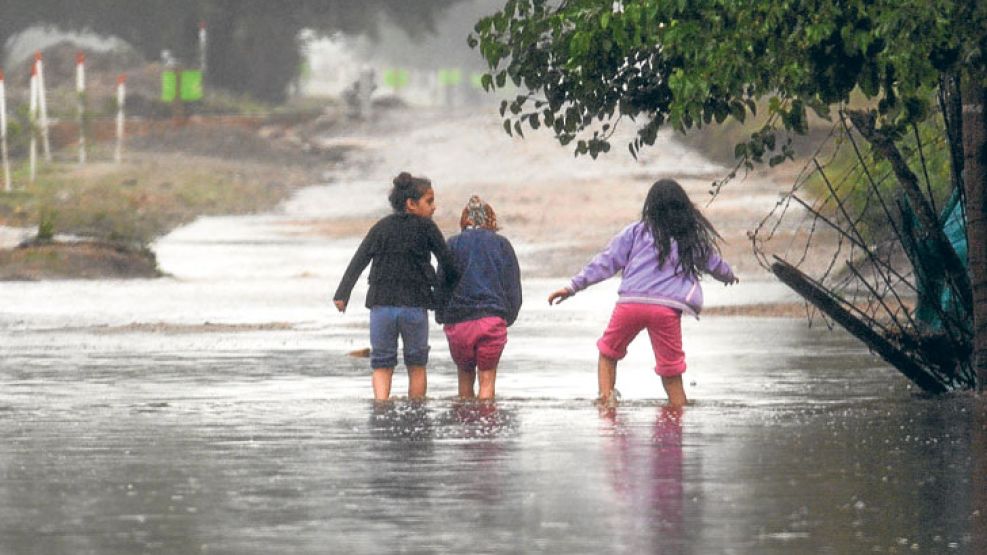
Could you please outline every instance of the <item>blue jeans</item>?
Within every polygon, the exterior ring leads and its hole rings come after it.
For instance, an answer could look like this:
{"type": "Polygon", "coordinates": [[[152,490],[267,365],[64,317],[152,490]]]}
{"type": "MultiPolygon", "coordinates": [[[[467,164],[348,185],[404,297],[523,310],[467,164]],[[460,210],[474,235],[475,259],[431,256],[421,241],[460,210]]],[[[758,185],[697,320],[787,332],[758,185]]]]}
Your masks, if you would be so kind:
{"type": "Polygon", "coordinates": [[[430,347],[428,343],[428,317],[426,308],[393,306],[373,306],[370,313],[371,368],[394,368],[397,363],[398,336],[400,335],[403,347],[404,362],[406,366],[426,366],[430,347]]]}

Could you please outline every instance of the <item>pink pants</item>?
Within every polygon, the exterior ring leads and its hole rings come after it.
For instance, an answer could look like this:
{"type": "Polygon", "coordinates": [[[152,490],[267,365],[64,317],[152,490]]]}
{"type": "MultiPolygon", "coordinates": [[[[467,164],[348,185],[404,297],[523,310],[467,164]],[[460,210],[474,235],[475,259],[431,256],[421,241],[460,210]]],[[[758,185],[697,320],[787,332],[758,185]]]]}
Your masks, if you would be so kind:
{"type": "Polygon", "coordinates": [[[496,369],[507,340],[507,328],[506,321],[499,317],[485,317],[479,319],[444,325],[444,330],[448,340],[451,355],[459,370],[469,372],[473,372],[478,368],[482,370],[496,369]]]}
{"type": "Polygon", "coordinates": [[[681,311],[661,305],[630,303],[617,303],[614,309],[607,328],[597,343],[600,352],[605,356],[619,361],[626,356],[628,346],[641,330],[647,328],[656,360],[655,372],[660,376],[671,377],[685,373],[686,366],[681,337],[681,311]]]}

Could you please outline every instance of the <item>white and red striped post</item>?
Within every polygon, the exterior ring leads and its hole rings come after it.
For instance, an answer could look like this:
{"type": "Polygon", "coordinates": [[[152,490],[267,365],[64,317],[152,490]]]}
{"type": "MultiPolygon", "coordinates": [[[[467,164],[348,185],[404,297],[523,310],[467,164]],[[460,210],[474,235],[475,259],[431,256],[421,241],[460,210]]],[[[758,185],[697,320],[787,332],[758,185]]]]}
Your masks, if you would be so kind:
{"type": "Polygon", "coordinates": [[[122,158],[124,138],[124,112],[126,92],[125,84],[126,76],[121,74],[117,79],[117,104],[116,127],[116,139],[117,139],[114,159],[116,163],[122,162],[122,158]]]}
{"type": "Polygon", "coordinates": [[[6,110],[5,87],[4,75],[2,70],[0,70],[0,159],[2,159],[2,165],[4,177],[4,190],[9,193],[12,189],[7,144],[7,127],[6,110]]]}
{"type": "Polygon", "coordinates": [[[76,55],[76,81],[77,103],[77,114],[79,130],[78,159],[80,164],[86,164],[86,142],[84,124],[85,100],[85,54],[80,50],[76,55]]]}
{"type": "Polygon", "coordinates": [[[41,52],[37,51],[35,55],[35,62],[37,69],[37,79],[38,105],[40,113],[40,129],[45,162],[51,162],[52,158],[50,145],[48,124],[46,94],[44,83],[44,78],[42,56],[41,52]]]}
{"type": "Polygon", "coordinates": [[[200,69],[204,77],[206,73],[207,63],[207,26],[205,20],[200,20],[198,36],[199,40],[199,53],[200,69]]]}
{"type": "Polygon", "coordinates": [[[32,63],[29,92],[29,132],[30,136],[29,147],[29,181],[32,185],[36,180],[37,157],[37,127],[38,105],[38,90],[37,67],[37,63],[32,63]]]}

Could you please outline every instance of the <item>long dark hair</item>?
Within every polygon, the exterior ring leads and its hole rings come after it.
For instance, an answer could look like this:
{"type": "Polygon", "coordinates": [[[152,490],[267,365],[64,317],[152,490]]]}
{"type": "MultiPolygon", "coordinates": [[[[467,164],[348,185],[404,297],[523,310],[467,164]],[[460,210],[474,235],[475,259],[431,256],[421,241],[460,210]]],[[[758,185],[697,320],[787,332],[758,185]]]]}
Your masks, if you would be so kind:
{"type": "Polygon", "coordinates": [[[395,212],[406,212],[406,200],[411,199],[417,201],[432,187],[430,179],[422,177],[413,177],[409,172],[402,172],[392,180],[393,185],[388,198],[395,212]]]}
{"type": "Polygon", "coordinates": [[[673,179],[660,179],[651,186],[645,201],[642,212],[642,221],[647,224],[654,236],[659,265],[663,267],[671,252],[671,240],[675,240],[678,253],[678,266],[675,270],[676,274],[682,274],[696,278],[705,270],[708,259],[712,253],[720,253],[716,242],[723,239],[712,225],[693,204],[682,187],[673,179]]]}

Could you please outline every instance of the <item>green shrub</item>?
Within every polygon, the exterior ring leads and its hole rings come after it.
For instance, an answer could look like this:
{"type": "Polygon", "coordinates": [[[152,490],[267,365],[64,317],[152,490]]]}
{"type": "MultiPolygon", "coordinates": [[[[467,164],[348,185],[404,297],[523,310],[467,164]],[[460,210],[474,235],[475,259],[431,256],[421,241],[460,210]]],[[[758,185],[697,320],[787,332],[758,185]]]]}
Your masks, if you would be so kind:
{"type": "Polygon", "coordinates": [[[55,233],[55,223],[57,215],[57,212],[46,207],[40,210],[39,215],[38,222],[37,241],[49,241],[53,240],[55,233]]]}

